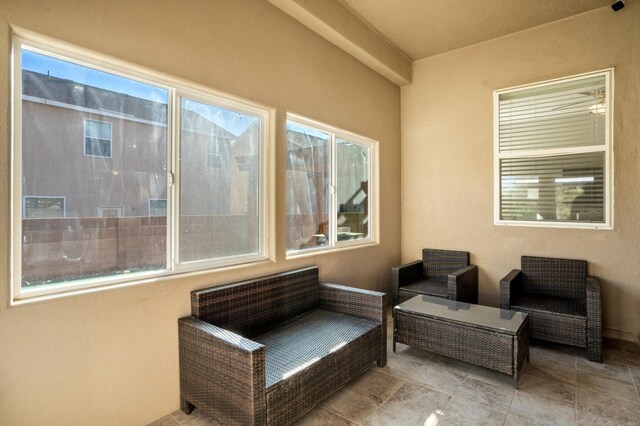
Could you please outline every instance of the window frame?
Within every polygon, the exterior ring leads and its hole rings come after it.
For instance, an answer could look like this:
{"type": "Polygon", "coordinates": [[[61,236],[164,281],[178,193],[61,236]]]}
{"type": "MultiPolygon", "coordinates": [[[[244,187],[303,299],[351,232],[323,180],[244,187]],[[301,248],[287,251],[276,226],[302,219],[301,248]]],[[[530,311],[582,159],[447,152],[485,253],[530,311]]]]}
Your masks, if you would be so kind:
{"type": "Polygon", "coordinates": [[[221,269],[244,267],[274,259],[274,244],[269,236],[274,235],[275,223],[275,198],[274,194],[275,178],[273,171],[275,161],[274,136],[275,108],[125,61],[91,50],[83,48],[26,30],[14,28],[12,35],[11,70],[11,152],[10,253],[10,306],[147,283],[165,281],[170,277],[188,276],[212,273],[221,269]],[[22,137],[22,63],[21,52],[23,48],[30,51],[167,90],[167,167],[166,174],[167,190],[166,261],[164,270],[134,272],[128,274],[91,278],[40,286],[34,289],[22,289],[22,137]],[[260,244],[258,256],[233,256],[220,261],[186,267],[179,265],[177,254],[179,243],[175,238],[179,203],[179,119],[180,95],[184,93],[210,100],[215,99],[219,104],[260,112],[261,126],[261,168],[259,172],[259,186],[260,244]]]}
{"type": "Polygon", "coordinates": [[[553,228],[613,230],[614,226],[613,215],[614,183],[613,143],[614,83],[614,67],[596,71],[495,90],[493,94],[493,113],[494,159],[494,225],[505,226],[515,226],[553,228]],[[501,182],[502,178],[500,166],[501,159],[516,158],[541,158],[551,156],[587,153],[604,152],[604,167],[603,174],[605,181],[604,188],[604,222],[536,221],[501,220],[501,182]],[[500,113],[499,109],[500,95],[504,94],[590,78],[604,75],[606,88],[605,97],[606,112],[605,117],[605,145],[586,145],[563,148],[541,149],[532,149],[504,152],[500,153],[500,113]]]}
{"type": "Polygon", "coordinates": [[[91,118],[84,118],[83,121],[84,132],[83,145],[84,149],[83,152],[84,156],[90,157],[107,158],[112,158],[113,154],[113,124],[109,122],[95,119],[91,118]],[[109,125],[109,139],[95,138],[90,139],[96,139],[102,141],[108,140],[109,144],[109,155],[99,155],[87,152],[87,122],[94,122],[109,125]]]}
{"type": "Polygon", "coordinates": [[[339,250],[356,248],[366,246],[379,244],[379,142],[375,140],[293,113],[287,113],[285,123],[285,136],[287,123],[291,122],[298,125],[329,134],[330,138],[330,183],[328,193],[324,195],[329,197],[329,218],[328,225],[331,230],[327,245],[297,250],[285,248],[287,259],[301,257],[339,250]],[[369,149],[369,162],[368,205],[369,236],[365,238],[337,241],[337,217],[339,206],[337,199],[337,143],[338,139],[369,149]]]}

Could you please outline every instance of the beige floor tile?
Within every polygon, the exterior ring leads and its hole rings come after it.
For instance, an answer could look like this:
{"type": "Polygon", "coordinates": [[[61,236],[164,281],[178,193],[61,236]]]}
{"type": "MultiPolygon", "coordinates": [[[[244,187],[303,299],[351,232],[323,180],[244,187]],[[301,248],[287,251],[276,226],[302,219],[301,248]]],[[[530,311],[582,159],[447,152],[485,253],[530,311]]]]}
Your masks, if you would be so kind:
{"type": "Polygon", "coordinates": [[[379,370],[382,372],[410,380],[421,367],[422,367],[423,363],[410,359],[394,355],[387,356],[387,362],[386,366],[379,370]]]}
{"type": "Polygon", "coordinates": [[[316,407],[304,416],[294,425],[298,426],[355,426],[356,424],[337,414],[320,407],[316,407]]]}
{"type": "Polygon", "coordinates": [[[576,383],[576,367],[558,366],[548,363],[541,363],[537,360],[532,359],[530,363],[526,365],[525,373],[550,381],[561,381],[574,384],[576,383]]]}
{"type": "Polygon", "coordinates": [[[462,384],[472,365],[451,358],[435,355],[423,364],[422,368],[415,372],[411,379],[415,381],[452,396],[462,384]]]}
{"type": "Polygon", "coordinates": [[[627,361],[624,353],[622,349],[609,348],[605,347],[603,350],[603,360],[605,364],[613,363],[618,364],[626,365],[627,361]]]}
{"type": "Polygon", "coordinates": [[[523,417],[517,414],[510,412],[507,416],[504,426],[575,426],[575,420],[572,420],[565,423],[562,422],[562,419],[556,419],[551,423],[548,422],[548,419],[544,418],[527,417],[523,417]]]}
{"type": "Polygon", "coordinates": [[[640,417],[640,402],[636,401],[630,401],[613,398],[601,393],[585,390],[578,389],[577,398],[577,425],[607,425],[618,426],[629,425],[638,426],[640,417]]]}
{"type": "Polygon", "coordinates": [[[590,374],[628,382],[632,381],[627,365],[623,365],[608,363],[603,363],[593,362],[583,358],[579,358],[577,362],[577,367],[578,371],[582,371],[590,374]]]}
{"type": "Polygon", "coordinates": [[[180,423],[174,419],[171,415],[166,415],[160,419],[149,424],[148,426],[180,426],[180,423]]]}
{"type": "Polygon", "coordinates": [[[412,383],[407,383],[401,387],[398,391],[377,410],[373,413],[365,423],[365,425],[372,426],[402,425],[407,426],[417,425],[422,426],[435,426],[438,416],[442,413],[444,408],[451,397],[450,396],[427,387],[412,383]]]}
{"type": "Polygon", "coordinates": [[[476,366],[473,366],[470,370],[468,376],[477,379],[481,380],[494,385],[499,385],[509,387],[514,387],[514,379],[513,377],[503,373],[485,368],[476,366]]]}
{"type": "Polygon", "coordinates": [[[408,382],[401,379],[373,370],[369,370],[344,388],[322,403],[323,407],[348,419],[361,424],[367,418],[381,405],[397,391],[403,385],[408,382]]]}
{"type": "Polygon", "coordinates": [[[640,346],[638,343],[620,340],[619,342],[620,346],[620,348],[626,352],[630,352],[639,353],[640,355],[640,346]]]}
{"type": "Polygon", "coordinates": [[[549,381],[525,374],[522,379],[513,399],[509,413],[512,417],[511,422],[519,421],[525,424],[562,425],[575,423],[575,385],[566,382],[556,381],[549,381]]]}
{"type": "Polygon", "coordinates": [[[530,347],[530,354],[531,362],[535,362],[544,365],[552,365],[556,367],[571,368],[575,368],[576,356],[576,349],[569,346],[543,342],[532,343],[530,347]]]}
{"type": "Polygon", "coordinates": [[[467,377],[455,393],[454,397],[466,399],[490,407],[495,410],[506,413],[508,412],[515,393],[515,388],[502,385],[491,384],[481,380],[471,377],[467,377]]]}
{"type": "Polygon", "coordinates": [[[446,426],[487,425],[502,425],[506,418],[506,414],[502,412],[495,410],[490,407],[468,399],[454,396],[445,407],[442,414],[437,418],[437,426],[446,426]]]}
{"type": "Polygon", "coordinates": [[[222,424],[212,419],[207,417],[203,414],[196,408],[192,412],[189,416],[179,409],[170,414],[178,421],[180,425],[187,426],[218,426],[222,424]]]}
{"type": "Polygon", "coordinates": [[[599,392],[615,398],[619,398],[634,401],[639,401],[635,386],[631,381],[623,381],[578,370],[577,374],[578,380],[578,389],[585,389],[599,392]]]}
{"type": "Polygon", "coordinates": [[[417,362],[423,363],[431,359],[434,355],[433,353],[401,344],[397,344],[396,353],[391,352],[397,356],[413,360],[417,362]]]}
{"type": "Polygon", "coordinates": [[[640,367],[640,353],[633,352],[623,351],[623,354],[625,358],[626,363],[630,366],[633,366],[640,367]]]}

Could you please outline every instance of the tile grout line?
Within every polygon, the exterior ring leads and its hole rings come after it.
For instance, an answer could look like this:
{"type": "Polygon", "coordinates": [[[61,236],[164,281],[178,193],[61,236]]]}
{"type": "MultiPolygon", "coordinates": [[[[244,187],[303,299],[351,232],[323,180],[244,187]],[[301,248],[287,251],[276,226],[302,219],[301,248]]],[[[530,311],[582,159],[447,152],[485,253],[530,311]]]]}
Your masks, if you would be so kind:
{"type": "MultiPolygon", "coordinates": [[[[404,386],[404,384],[401,386],[387,398],[377,407],[364,419],[362,424],[365,424],[367,420],[383,407],[398,391],[404,386]]],[[[411,382],[405,381],[409,384],[411,382]]],[[[397,376],[392,376],[395,377],[397,376]]]]}
{"type": "MultiPolygon", "coordinates": [[[[334,411],[326,407],[321,405],[317,405],[316,408],[320,408],[325,410],[329,412],[347,420],[350,422],[360,426],[364,423],[360,423],[344,415],[334,411]]],[[[300,418],[297,421],[301,420],[304,416],[300,418]]],[[[308,413],[312,411],[310,411],[305,414],[305,417],[308,413]]]]}

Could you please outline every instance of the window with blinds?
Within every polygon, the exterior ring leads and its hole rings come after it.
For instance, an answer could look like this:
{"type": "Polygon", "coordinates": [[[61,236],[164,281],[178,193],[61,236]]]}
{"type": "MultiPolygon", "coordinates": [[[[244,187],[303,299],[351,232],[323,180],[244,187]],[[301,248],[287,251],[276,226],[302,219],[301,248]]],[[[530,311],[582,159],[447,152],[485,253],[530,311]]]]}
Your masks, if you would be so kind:
{"type": "Polygon", "coordinates": [[[594,73],[494,92],[496,161],[496,224],[606,228],[612,228],[611,195],[612,190],[611,141],[613,69],[594,73]]]}

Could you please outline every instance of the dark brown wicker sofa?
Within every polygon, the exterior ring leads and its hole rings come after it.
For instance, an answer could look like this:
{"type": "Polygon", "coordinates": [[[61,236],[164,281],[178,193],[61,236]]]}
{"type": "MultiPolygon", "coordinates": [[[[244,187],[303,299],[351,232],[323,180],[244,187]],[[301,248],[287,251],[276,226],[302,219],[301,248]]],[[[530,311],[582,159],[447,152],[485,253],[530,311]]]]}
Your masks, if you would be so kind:
{"type": "Polygon", "coordinates": [[[600,283],[598,277],[587,276],[587,262],[582,260],[521,256],[521,270],[513,270],[500,281],[500,308],[528,313],[531,325],[531,337],[588,349],[588,360],[602,362],[602,336],[600,283]]]}
{"type": "Polygon", "coordinates": [[[430,249],[422,249],[422,259],[396,267],[392,267],[392,293],[394,306],[418,295],[426,295],[440,297],[447,299],[476,304],[478,296],[478,271],[477,266],[471,265],[469,252],[461,251],[430,249]]]}
{"type": "Polygon", "coordinates": [[[192,316],[179,319],[179,353],[181,409],[189,414],[194,407],[223,424],[262,425],[284,425],[292,423],[324,399],[364,371],[376,360],[380,368],[386,364],[386,294],[333,284],[318,283],[318,267],[309,267],[242,282],[193,291],[191,295],[192,316]]]}

